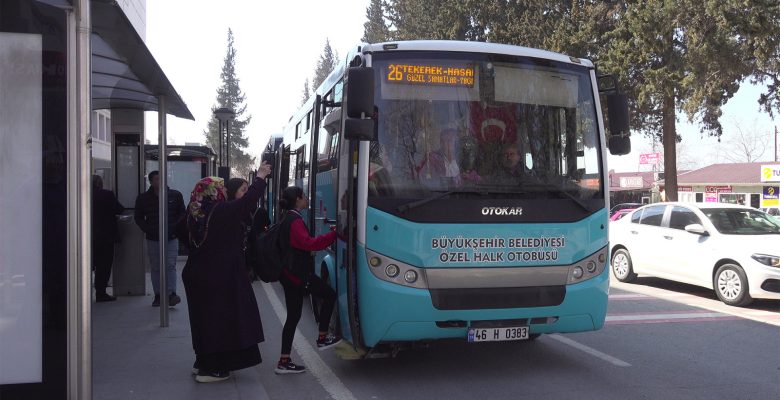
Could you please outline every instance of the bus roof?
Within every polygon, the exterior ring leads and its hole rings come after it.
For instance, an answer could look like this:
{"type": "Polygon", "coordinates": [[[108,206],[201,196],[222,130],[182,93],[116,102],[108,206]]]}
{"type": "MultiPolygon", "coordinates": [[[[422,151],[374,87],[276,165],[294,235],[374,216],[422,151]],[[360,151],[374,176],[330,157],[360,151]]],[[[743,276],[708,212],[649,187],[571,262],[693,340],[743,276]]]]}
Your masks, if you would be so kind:
{"type": "Polygon", "coordinates": [[[428,40],[421,40],[419,41],[403,41],[369,44],[365,44],[361,50],[365,53],[369,52],[402,51],[443,51],[498,54],[503,54],[548,59],[573,64],[577,64],[589,67],[593,67],[591,60],[575,58],[562,54],[544,50],[512,45],[470,41],[428,40]],[[386,45],[395,45],[398,47],[391,49],[386,49],[386,45]]]}

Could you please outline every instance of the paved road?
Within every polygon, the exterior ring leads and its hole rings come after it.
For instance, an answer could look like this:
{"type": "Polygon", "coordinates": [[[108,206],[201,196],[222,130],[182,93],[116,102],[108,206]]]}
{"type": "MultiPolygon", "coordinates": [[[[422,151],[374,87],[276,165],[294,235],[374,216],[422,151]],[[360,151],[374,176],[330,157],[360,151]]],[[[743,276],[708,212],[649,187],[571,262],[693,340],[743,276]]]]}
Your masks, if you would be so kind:
{"type": "Polygon", "coordinates": [[[280,285],[255,284],[267,339],[261,347],[266,361],[259,369],[260,378],[271,399],[480,399],[715,399],[780,399],[780,302],[758,301],[749,308],[728,307],[717,301],[714,294],[706,290],[652,278],[641,278],[634,284],[613,283],[606,326],[598,332],[561,335],[545,335],[536,341],[472,344],[464,343],[443,343],[400,353],[394,358],[351,361],[341,359],[332,351],[318,352],[314,346],[316,327],[309,311],[305,310],[295,342],[295,361],[304,361],[311,371],[300,375],[275,376],[273,372],[280,345],[281,320],[285,315],[280,285]]]}

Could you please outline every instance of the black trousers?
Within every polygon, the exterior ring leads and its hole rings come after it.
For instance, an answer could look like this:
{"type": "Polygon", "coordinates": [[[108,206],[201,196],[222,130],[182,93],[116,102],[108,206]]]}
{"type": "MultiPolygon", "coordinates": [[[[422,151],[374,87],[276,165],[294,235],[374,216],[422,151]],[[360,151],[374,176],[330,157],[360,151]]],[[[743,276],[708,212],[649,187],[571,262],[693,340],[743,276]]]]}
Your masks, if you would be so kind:
{"type": "Polygon", "coordinates": [[[93,265],[95,273],[94,286],[97,294],[101,294],[106,293],[106,288],[111,274],[114,255],[114,242],[92,242],[92,249],[93,265]]]}
{"type": "Polygon", "coordinates": [[[320,307],[318,318],[319,322],[319,331],[327,333],[336,299],[336,294],[334,290],[318,276],[311,274],[306,281],[298,286],[283,275],[281,276],[280,281],[284,289],[285,298],[287,310],[287,317],[283,329],[281,354],[290,354],[294,335],[296,329],[302,313],[303,304],[308,294],[321,299],[322,303],[320,307]]]}

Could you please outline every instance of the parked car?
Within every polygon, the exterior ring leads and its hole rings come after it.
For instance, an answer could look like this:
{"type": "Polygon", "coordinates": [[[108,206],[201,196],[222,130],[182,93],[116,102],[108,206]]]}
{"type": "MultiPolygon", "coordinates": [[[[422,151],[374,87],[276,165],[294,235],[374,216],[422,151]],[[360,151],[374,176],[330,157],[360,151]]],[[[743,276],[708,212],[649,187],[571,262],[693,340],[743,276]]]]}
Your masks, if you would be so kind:
{"type": "Polygon", "coordinates": [[[780,216],[780,208],[776,207],[765,207],[767,208],[762,208],[760,209],[770,215],[777,217],[780,216]]]}
{"type": "Polygon", "coordinates": [[[644,204],[638,203],[620,203],[611,207],[610,212],[610,217],[611,217],[617,212],[624,209],[635,209],[642,206],[644,204]]]}
{"type": "Polygon", "coordinates": [[[657,203],[638,208],[614,223],[610,223],[611,269],[616,279],[623,282],[632,282],[639,273],[713,289],[720,300],[729,305],[745,306],[755,298],[780,299],[780,221],[759,210],[744,206],[716,203],[657,203]]]}
{"type": "Polygon", "coordinates": [[[622,218],[626,215],[635,210],[635,208],[626,208],[624,209],[619,210],[610,216],[610,221],[616,221],[622,218]]]}

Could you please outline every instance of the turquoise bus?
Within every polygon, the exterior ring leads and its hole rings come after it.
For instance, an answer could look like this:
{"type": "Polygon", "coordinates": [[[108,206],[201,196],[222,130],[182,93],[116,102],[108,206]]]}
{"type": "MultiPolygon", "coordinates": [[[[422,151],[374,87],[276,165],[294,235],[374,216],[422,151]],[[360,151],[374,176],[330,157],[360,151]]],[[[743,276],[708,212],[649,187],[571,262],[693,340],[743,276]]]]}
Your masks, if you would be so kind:
{"type": "Polygon", "coordinates": [[[290,119],[275,158],[275,194],[288,184],[303,187],[311,202],[306,218],[311,234],[321,234],[335,224],[339,237],[333,247],[316,255],[315,270],[338,292],[335,329],[357,348],[367,349],[452,338],[472,342],[534,339],[544,333],[593,331],[604,325],[608,292],[608,191],[606,151],[625,155],[630,149],[626,100],[607,77],[598,77],[591,61],[536,49],[488,43],[444,41],[412,41],[361,45],[355,48],[290,119]],[[606,98],[610,112],[608,141],[599,98],[606,98]]]}

